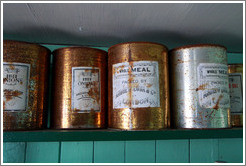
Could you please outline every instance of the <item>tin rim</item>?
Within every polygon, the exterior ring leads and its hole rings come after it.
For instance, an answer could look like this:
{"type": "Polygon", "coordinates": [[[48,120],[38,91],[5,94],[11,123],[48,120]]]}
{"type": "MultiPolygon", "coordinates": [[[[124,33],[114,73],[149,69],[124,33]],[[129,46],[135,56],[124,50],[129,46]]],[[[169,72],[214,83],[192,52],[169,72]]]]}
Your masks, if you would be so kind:
{"type": "Polygon", "coordinates": [[[153,42],[138,41],[133,41],[131,42],[125,42],[116,44],[108,48],[108,50],[112,49],[113,48],[121,45],[132,44],[150,44],[163,46],[168,52],[168,50],[167,46],[164,45],[159,43],[153,42]]]}
{"type": "Polygon", "coordinates": [[[83,49],[84,48],[88,49],[95,50],[106,53],[107,55],[107,51],[105,51],[101,49],[88,47],[86,46],[70,46],[66,47],[63,47],[56,49],[51,53],[54,55],[58,55],[56,53],[60,51],[61,51],[74,48],[79,49],[83,49]]]}
{"type": "Polygon", "coordinates": [[[51,53],[51,50],[46,47],[36,43],[26,42],[27,41],[13,40],[3,40],[3,42],[17,43],[22,44],[31,45],[36,46],[42,48],[43,48],[50,53],[51,53]]]}
{"type": "Polygon", "coordinates": [[[187,45],[179,47],[174,48],[169,51],[172,52],[184,49],[193,48],[209,47],[217,47],[224,48],[226,51],[227,49],[225,46],[217,44],[193,44],[191,45],[187,45]]]}

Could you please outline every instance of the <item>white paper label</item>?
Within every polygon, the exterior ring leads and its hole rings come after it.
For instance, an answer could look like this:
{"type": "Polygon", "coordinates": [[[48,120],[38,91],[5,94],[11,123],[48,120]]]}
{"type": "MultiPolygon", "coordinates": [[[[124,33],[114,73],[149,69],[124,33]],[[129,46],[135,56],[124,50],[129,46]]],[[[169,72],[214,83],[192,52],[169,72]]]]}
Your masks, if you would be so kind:
{"type": "Polygon", "coordinates": [[[99,112],[100,112],[100,69],[95,67],[73,67],[72,70],[72,108],[73,112],[84,113],[88,113],[92,111],[99,112]]]}
{"type": "Polygon", "coordinates": [[[208,108],[218,109],[219,108],[229,108],[230,106],[229,86],[228,75],[228,69],[227,65],[222,64],[210,63],[202,63],[197,66],[198,79],[198,86],[197,90],[199,95],[199,102],[201,107],[208,108]]]}
{"type": "Polygon", "coordinates": [[[4,111],[26,111],[28,104],[28,89],[30,69],[30,64],[20,63],[12,63],[4,62],[3,65],[3,93],[4,111]]]}
{"type": "Polygon", "coordinates": [[[138,61],[134,62],[127,62],[115,64],[113,66],[113,109],[126,108],[133,108],[156,107],[160,107],[159,87],[159,83],[158,62],[156,61],[138,61]]]}
{"type": "Polygon", "coordinates": [[[243,111],[243,103],[242,86],[242,74],[240,73],[230,73],[229,76],[229,80],[230,96],[231,112],[234,113],[242,113],[243,111]]]}

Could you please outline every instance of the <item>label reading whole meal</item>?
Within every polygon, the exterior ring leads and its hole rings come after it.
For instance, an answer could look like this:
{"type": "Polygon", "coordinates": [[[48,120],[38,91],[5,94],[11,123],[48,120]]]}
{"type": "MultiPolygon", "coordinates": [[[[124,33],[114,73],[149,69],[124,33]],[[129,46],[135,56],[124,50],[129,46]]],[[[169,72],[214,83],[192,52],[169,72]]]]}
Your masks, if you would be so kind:
{"type": "Polygon", "coordinates": [[[99,68],[91,67],[73,67],[72,70],[72,109],[74,112],[83,113],[88,113],[92,111],[99,112],[100,110],[100,72],[99,68]]]}
{"type": "Polygon", "coordinates": [[[156,107],[160,107],[159,87],[159,83],[158,62],[156,61],[137,61],[133,62],[127,62],[115,64],[113,66],[113,109],[126,108],[133,108],[156,107]]]}
{"type": "Polygon", "coordinates": [[[230,96],[231,112],[234,113],[242,113],[243,111],[243,103],[242,86],[242,74],[240,73],[230,73],[229,76],[229,80],[230,96]]]}
{"type": "Polygon", "coordinates": [[[30,64],[20,63],[14,63],[4,62],[3,65],[3,110],[6,111],[26,111],[28,103],[28,88],[30,69],[30,64]]]}
{"type": "Polygon", "coordinates": [[[228,77],[228,69],[227,65],[222,64],[210,63],[202,63],[197,67],[198,79],[198,87],[197,89],[199,97],[199,102],[201,107],[208,108],[218,109],[221,108],[229,108],[230,106],[229,86],[228,77]]]}

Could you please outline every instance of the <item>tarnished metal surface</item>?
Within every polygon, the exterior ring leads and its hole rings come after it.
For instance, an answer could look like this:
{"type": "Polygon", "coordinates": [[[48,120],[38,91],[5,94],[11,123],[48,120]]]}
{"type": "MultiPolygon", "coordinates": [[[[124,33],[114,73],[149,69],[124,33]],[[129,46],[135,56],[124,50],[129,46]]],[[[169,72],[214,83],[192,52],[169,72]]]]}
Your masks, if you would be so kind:
{"type": "Polygon", "coordinates": [[[46,48],[39,45],[25,42],[16,41],[4,40],[3,45],[3,102],[3,130],[20,130],[41,129],[46,127],[47,105],[47,97],[48,71],[50,59],[50,51],[46,48]]]}
{"type": "Polygon", "coordinates": [[[230,105],[229,90],[226,48],[222,46],[206,44],[207,45],[194,45],[177,48],[170,51],[169,60],[170,58],[170,76],[171,86],[170,90],[171,96],[172,118],[174,123],[174,127],[181,128],[227,128],[231,126],[230,121],[230,105]]]}
{"type": "Polygon", "coordinates": [[[168,64],[167,48],[163,45],[155,43],[143,42],[129,42],[116,45],[109,48],[108,71],[108,94],[109,98],[108,111],[109,128],[128,130],[156,130],[166,128],[170,126],[170,117],[169,94],[168,64]]]}
{"type": "Polygon", "coordinates": [[[107,52],[97,49],[90,48],[84,47],[68,47],[58,49],[53,52],[54,56],[54,71],[53,98],[52,119],[51,124],[52,128],[61,129],[68,129],[91,128],[105,128],[106,97],[106,91],[107,89],[106,84],[107,56],[107,52]]]}
{"type": "Polygon", "coordinates": [[[231,105],[231,123],[233,127],[242,127],[243,125],[243,64],[230,64],[229,66],[228,64],[229,81],[231,105]]]}

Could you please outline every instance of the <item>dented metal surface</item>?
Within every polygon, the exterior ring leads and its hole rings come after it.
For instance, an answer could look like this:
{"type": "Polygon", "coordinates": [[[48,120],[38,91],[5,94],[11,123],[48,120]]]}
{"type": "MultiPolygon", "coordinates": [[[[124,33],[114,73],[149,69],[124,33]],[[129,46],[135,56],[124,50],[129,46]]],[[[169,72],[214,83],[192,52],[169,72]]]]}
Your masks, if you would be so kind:
{"type": "Polygon", "coordinates": [[[109,100],[108,105],[108,122],[110,128],[128,130],[157,130],[166,128],[170,126],[170,117],[168,71],[168,63],[167,48],[163,45],[157,43],[141,42],[129,42],[116,45],[109,48],[108,71],[108,96],[109,100]]]}
{"type": "Polygon", "coordinates": [[[202,45],[194,45],[181,47],[171,50],[169,55],[170,63],[170,80],[171,86],[170,90],[171,94],[172,118],[174,127],[179,128],[227,128],[231,126],[230,119],[230,107],[229,88],[227,68],[227,61],[226,48],[219,45],[206,44],[202,45]]]}
{"type": "Polygon", "coordinates": [[[231,105],[231,123],[233,127],[242,127],[243,125],[243,64],[230,64],[229,66],[228,64],[229,81],[231,105]]]}
{"type": "Polygon", "coordinates": [[[46,48],[42,46],[35,44],[24,42],[16,41],[4,40],[3,45],[3,111],[3,130],[20,130],[41,129],[46,127],[47,115],[47,98],[48,70],[50,58],[50,51],[46,48]]]}
{"type": "Polygon", "coordinates": [[[53,52],[54,56],[54,63],[53,100],[52,113],[51,126],[52,128],[61,129],[98,128],[104,128],[105,126],[106,98],[105,99],[107,89],[106,84],[107,56],[107,52],[102,50],[85,47],[67,47],[58,49],[53,52]]]}

